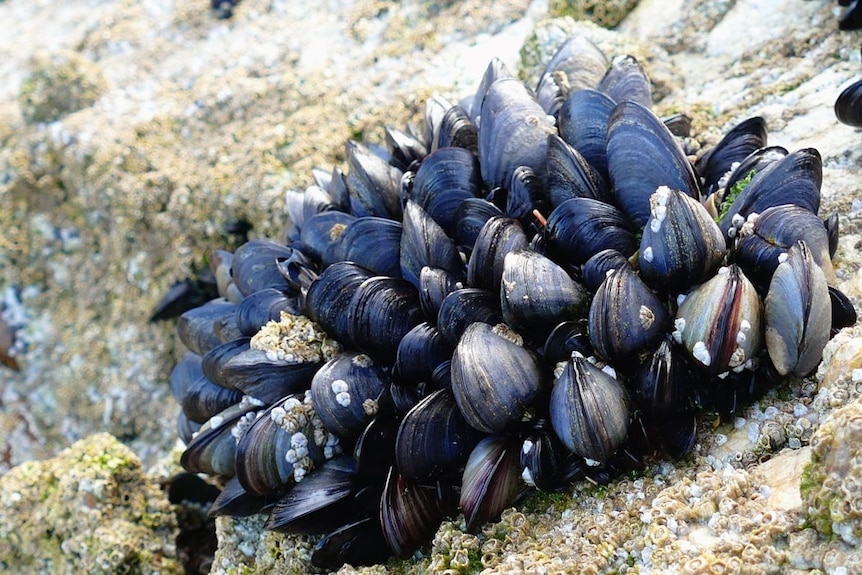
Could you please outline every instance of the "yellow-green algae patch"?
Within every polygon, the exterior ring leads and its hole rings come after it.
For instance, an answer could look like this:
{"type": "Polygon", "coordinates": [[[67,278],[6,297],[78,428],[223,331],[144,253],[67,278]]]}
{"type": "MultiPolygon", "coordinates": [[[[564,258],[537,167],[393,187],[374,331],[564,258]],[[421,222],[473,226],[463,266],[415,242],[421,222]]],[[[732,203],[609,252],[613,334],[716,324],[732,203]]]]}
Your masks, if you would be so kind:
{"type": "Polygon", "coordinates": [[[13,573],[90,574],[152,574],[169,575],[182,572],[175,556],[176,521],[165,494],[145,476],[140,462],[132,452],[110,435],[102,433],[77,442],[54,458],[43,461],[29,461],[13,469],[0,479],[0,571],[13,573]]]}

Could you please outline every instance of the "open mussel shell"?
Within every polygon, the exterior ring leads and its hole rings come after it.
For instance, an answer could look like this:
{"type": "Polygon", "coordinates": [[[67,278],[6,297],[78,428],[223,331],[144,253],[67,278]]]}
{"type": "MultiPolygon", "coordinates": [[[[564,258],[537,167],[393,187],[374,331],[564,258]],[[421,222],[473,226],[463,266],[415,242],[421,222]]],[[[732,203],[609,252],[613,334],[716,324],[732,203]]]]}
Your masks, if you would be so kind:
{"type": "Polygon", "coordinates": [[[390,151],[390,163],[403,172],[407,171],[415,162],[419,162],[426,156],[428,151],[426,146],[411,133],[406,132],[387,125],[384,129],[385,139],[387,146],[390,151]]]}
{"type": "Polygon", "coordinates": [[[736,264],[721,268],[716,275],[690,292],[679,306],[674,323],[673,337],[684,346],[695,363],[712,375],[722,374],[732,369],[741,370],[760,351],[762,332],[762,304],[754,286],[736,264]]]}
{"type": "Polygon", "coordinates": [[[460,501],[460,507],[465,517],[468,530],[475,526],[495,519],[507,508],[511,505],[522,483],[520,465],[520,444],[512,438],[500,436],[490,436],[481,440],[470,453],[462,478],[460,501]]]}
{"type": "Polygon", "coordinates": [[[225,477],[234,476],[235,466],[236,439],[232,433],[232,429],[241,418],[253,413],[256,407],[250,404],[235,404],[209,419],[200,429],[181,456],[180,461],[181,466],[188,471],[195,473],[205,473],[225,477]]]}
{"type": "Polygon", "coordinates": [[[773,275],[765,301],[766,345],[770,358],[779,374],[784,375],[790,374],[801,377],[811,372],[820,362],[823,350],[829,338],[832,319],[830,298],[826,279],[805,243],[801,241],[790,248],[773,275]]]}
{"type": "Polygon", "coordinates": [[[513,429],[530,417],[529,413],[539,395],[544,389],[544,379],[537,356],[523,345],[519,336],[503,324],[495,326],[477,322],[468,327],[461,338],[453,354],[451,370],[452,388],[458,406],[466,421],[474,428],[490,433],[498,433],[513,429]]]}
{"type": "Polygon", "coordinates": [[[440,332],[433,326],[426,322],[421,322],[403,337],[398,347],[395,368],[399,380],[406,383],[415,382],[430,381],[434,371],[441,363],[450,360],[454,347],[445,340],[440,332]]]}
{"type": "Polygon", "coordinates": [[[341,233],[337,240],[333,242],[323,257],[324,265],[342,261],[351,261],[367,269],[373,273],[393,277],[401,277],[399,254],[403,226],[398,222],[389,219],[377,217],[362,217],[350,222],[341,233]]]}
{"type": "Polygon", "coordinates": [[[520,450],[520,463],[522,470],[521,476],[526,484],[545,491],[555,490],[576,480],[583,477],[586,466],[584,459],[565,446],[550,426],[548,421],[542,420],[539,427],[525,437],[520,450]]]}
{"type": "Polygon", "coordinates": [[[479,141],[478,146],[482,177],[488,189],[507,186],[515,169],[520,166],[528,166],[541,176],[544,171],[547,141],[547,135],[556,131],[553,122],[523,84],[515,78],[504,78],[496,81],[488,87],[481,106],[479,141]]]}
{"type": "Polygon", "coordinates": [[[555,380],[550,401],[550,416],[552,427],[562,442],[576,454],[598,464],[605,464],[613,453],[625,442],[629,424],[629,400],[623,387],[611,376],[581,357],[574,354],[566,363],[555,380]]]}
{"type": "Polygon", "coordinates": [[[836,100],[834,106],[835,115],[840,122],[847,125],[858,128],[862,127],[862,80],[857,80],[842,91],[836,100]]]}
{"type": "Polygon", "coordinates": [[[551,202],[554,208],[566,200],[575,197],[582,197],[605,201],[610,199],[606,184],[597,170],[591,166],[578,150],[568,144],[555,134],[548,135],[548,146],[545,173],[543,183],[551,202]]]}
{"type": "Polygon", "coordinates": [[[615,102],[622,102],[627,101],[634,102],[646,108],[650,108],[652,104],[652,95],[650,81],[645,70],[633,55],[622,55],[614,58],[606,73],[596,87],[598,91],[602,92],[615,102]]]}
{"type": "Polygon", "coordinates": [[[380,503],[380,522],[386,542],[394,554],[400,558],[407,558],[422,545],[429,541],[451,509],[454,499],[450,489],[443,485],[431,486],[421,485],[407,480],[393,467],[388,474],[380,503]]]}
{"type": "Polygon", "coordinates": [[[389,277],[377,276],[368,279],[357,287],[348,308],[348,339],[359,349],[369,354],[376,360],[385,363],[393,363],[396,358],[398,345],[405,334],[425,319],[419,304],[419,295],[413,285],[406,281],[389,277]]]}
{"type": "Polygon", "coordinates": [[[316,413],[326,429],[341,439],[351,443],[379,411],[379,400],[390,382],[390,375],[384,367],[375,363],[369,356],[356,352],[347,352],[339,355],[325,363],[314,375],[311,384],[311,399],[316,413]]]}
{"type": "Polygon", "coordinates": [[[482,183],[479,164],[475,156],[466,149],[455,147],[441,148],[424,158],[415,176],[410,198],[426,211],[431,218],[440,225],[448,236],[454,238],[457,232],[456,210],[463,200],[480,196],[482,189],[482,183]]]}
{"type": "Polygon", "coordinates": [[[706,192],[711,193],[720,187],[720,182],[734,166],[746,158],[753,152],[767,145],[767,134],[765,120],[759,116],[749,118],[738,124],[733,128],[714,146],[700,156],[695,163],[696,170],[704,179],[706,192]]]}
{"type": "Polygon", "coordinates": [[[640,246],[638,262],[641,275],[647,283],[659,289],[677,293],[703,281],[714,273],[723,262],[726,251],[726,243],[721,231],[701,204],[684,193],[661,186],[650,198],[650,217],[643,231],[640,246]]]}
{"type": "Polygon", "coordinates": [[[177,334],[184,345],[191,351],[199,355],[203,355],[211,349],[232,338],[223,339],[224,335],[237,331],[235,313],[236,305],[223,299],[216,299],[201,306],[187,311],[180,316],[177,323],[177,334]]]}
{"type": "Polygon", "coordinates": [[[384,562],[390,556],[390,552],[382,533],[378,517],[366,517],[357,521],[343,525],[320,539],[315,545],[311,557],[312,564],[318,568],[336,571],[346,564],[355,566],[370,565],[384,562]]]}
{"type": "Polygon", "coordinates": [[[454,105],[445,112],[441,121],[436,137],[432,143],[432,152],[448,147],[456,147],[464,149],[474,154],[478,152],[478,129],[471,119],[468,112],[460,105],[454,105]]]}
{"type": "Polygon", "coordinates": [[[348,457],[339,457],[325,462],[316,468],[278,500],[272,509],[264,528],[268,530],[290,533],[324,533],[342,524],[352,498],[360,486],[353,461],[348,457]]]}
{"type": "Polygon", "coordinates": [[[309,317],[323,328],[326,332],[342,342],[349,342],[348,315],[343,311],[348,308],[357,288],[372,275],[370,271],[352,262],[336,262],[326,268],[310,286],[306,295],[306,311],[309,317]]]}
{"type": "Polygon", "coordinates": [[[486,289],[496,293],[500,293],[501,278],[503,271],[506,254],[527,247],[527,238],[520,223],[515,219],[499,217],[495,217],[488,220],[482,228],[473,247],[467,267],[467,282],[471,287],[486,289]]]}
{"type": "Polygon", "coordinates": [[[547,219],[546,240],[548,254],[556,260],[577,265],[581,265],[598,252],[605,249],[615,249],[627,257],[631,256],[638,248],[628,220],[624,214],[612,205],[588,198],[572,198],[557,206],[547,219]]]}
{"type": "Polygon", "coordinates": [[[737,262],[760,290],[765,293],[773,274],[779,263],[779,257],[798,241],[805,241],[808,250],[829,281],[835,278],[829,251],[829,240],[827,231],[820,218],[806,209],[792,204],[783,204],[768,208],[763,213],[750,216],[740,231],[736,249],[737,262]]]}
{"type": "Polygon", "coordinates": [[[236,322],[240,332],[249,337],[255,335],[261,327],[271,320],[279,321],[282,311],[296,316],[302,313],[299,297],[287,297],[282,291],[272,288],[265,288],[246,296],[236,307],[236,322]]]}
{"type": "MultiPolygon", "coordinates": [[[[421,288],[420,273],[423,267],[428,267],[446,270],[451,276],[460,281],[465,277],[465,267],[454,243],[445,233],[443,229],[416,203],[408,201],[404,209],[403,229],[400,239],[400,275],[406,280],[412,283],[417,289],[421,288]]],[[[375,249],[385,249],[384,245],[375,249]]]]}
{"type": "Polygon", "coordinates": [[[722,209],[723,215],[718,224],[726,238],[731,227],[739,227],[751,213],[763,213],[767,208],[783,204],[793,204],[816,214],[820,205],[820,189],[822,181],[822,162],[819,152],[812,148],[805,148],[790,153],[778,161],[774,161],[756,173],[735,198],[726,198],[723,202],[730,202],[730,207],[722,209]]]}
{"type": "Polygon", "coordinates": [[[511,326],[541,341],[560,321],[579,319],[586,308],[589,296],[585,289],[568,275],[563,269],[548,258],[538,253],[528,250],[519,250],[510,253],[505,256],[501,287],[501,306],[504,319],[511,326]]]}
{"type": "Polygon", "coordinates": [[[623,361],[630,359],[647,350],[657,343],[666,330],[669,323],[667,313],[662,302],[629,267],[621,267],[609,273],[598,289],[591,303],[589,314],[589,325],[590,341],[597,355],[604,359],[612,361],[623,361]]]}
{"type": "Polygon", "coordinates": [[[412,408],[404,417],[399,428],[395,445],[396,466],[400,474],[408,480],[423,482],[429,479],[453,478],[459,473],[461,467],[480,438],[480,434],[466,423],[456,404],[451,389],[441,389],[430,394],[412,408]]]}
{"type": "Polygon", "coordinates": [[[348,141],[346,145],[346,153],[349,169],[346,181],[350,196],[351,213],[358,217],[371,216],[401,220],[401,210],[399,191],[402,172],[376,155],[364,145],[354,141],[348,141]]]}
{"type": "Polygon", "coordinates": [[[658,187],[663,185],[683,192],[699,201],[699,187],[691,165],[678,143],[659,119],[648,109],[633,102],[622,102],[617,104],[609,119],[607,138],[608,170],[618,204],[638,229],[646,223],[650,215],[649,198],[658,187]]]}

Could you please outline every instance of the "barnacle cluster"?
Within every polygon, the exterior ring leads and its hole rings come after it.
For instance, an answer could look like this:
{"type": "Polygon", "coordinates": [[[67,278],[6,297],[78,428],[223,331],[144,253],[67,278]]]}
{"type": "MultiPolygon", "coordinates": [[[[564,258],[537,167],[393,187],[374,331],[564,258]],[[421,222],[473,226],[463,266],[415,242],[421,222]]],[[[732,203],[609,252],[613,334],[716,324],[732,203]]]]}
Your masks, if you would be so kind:
{"type": "MultiPolygon", "coordinates": [[[[210,258],[221,297],[182,315],[177,330],[190,352],[172,372],[172,390],[183,408],[179,421],[184,467],[226,480],[212,513],[243,516],[268,511],[267,530],[322,534],[310,557],[319,568],[378,563],[391,554],[405,558],[432,539],[432,567],[457,572],[481,567],[506,570],[500,553],[522,544],[529,520],[509,506],[525,489],[555,490],[584,478],[597,485],[642,466],[655,451],[683,458],[694,446],[698,413],[705,409],[739,420],[745,405],[788,378],[801,378],[815,370],[831,334],[857,320],[851,301],[835,287],[831,257],[837,243],[837,218],[819,219],[822,160],[817,150],[768,146],[765,120],[750,117],[692,162],[682,147],[691,125],[681,116],[661,120],[651,110],[651,84],[641,64],[631,55],[609,60],[592,42],[573,36],[552,57],[533,92],[496,60],[490,63],[475,96],[460,106],[432,97],[423,131],[387,129],[388,150],[379,155],[356,141],[347,143],[348,172],[316,170],[314,187],[287,193],[288,228],[284,242],[257,239],[210,258]],[[480,536],[437,527],[459,513],[471,531],[502,515],[502,521],[480,536]]],[[[712,572],[745,550],[746,542],[723,535],[752,530],[750,555],[787,525],[786,516],[773,515],[754,525],[735,509],[755,502],[747,476],[720,459],[689,488],[687,509],[666,509],[654,479],[640,482],[644,506],[639,516],[623,510],[568,525],[585,572],[622,571],[635,556],[661,564],[674,552],[690,572],[712,572]],[[687,537],[714,537],[708,554],[685,558],[687,537]],[[602,527],[601,521],[619,521],[633,536],[631,542],[602,527]]],[[[806,438],[807,407],[792,415],[764,414],[739,423],[760,450],[806,438]]]]}

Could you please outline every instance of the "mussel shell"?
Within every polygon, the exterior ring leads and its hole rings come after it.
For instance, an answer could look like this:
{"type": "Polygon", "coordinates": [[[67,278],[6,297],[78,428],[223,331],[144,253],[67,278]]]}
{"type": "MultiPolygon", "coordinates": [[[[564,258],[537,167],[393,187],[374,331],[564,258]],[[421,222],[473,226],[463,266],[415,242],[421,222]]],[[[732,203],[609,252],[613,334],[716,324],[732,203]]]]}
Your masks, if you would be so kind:
{"type": "Polygon", "coordinates": [[[339,355],[325,363],[314,375],[311,384],[311,399],[316,413],[327,430],[346,442],[352,442],[376,414],[379,408],[378,400],[390,382],[390,376],[383,366],[377,365],[369,356],[356,352],[347,352],[339,355]]]}
{"type": "Polygon", "coordinates": [[[604,249],[615,249],[627,257],[631,256],[638,248],[628,220],[622,212],[610,204],[586,198],[572,198],[559,205],[549,216],[546,229],[548,255],[557,261],[578,265],[582,264],[595,254],[604,249]]]}
{"type": "Polygon", "coordinates": [[[228,324],[235,324],[235,315],[236,305],[223,299],[216,299],[201,306],[187,311],[180,316],[177,323],[177,334],[184,345],[191,351],[199,355],[203,355],[211,349],[223,343],[220,333],[223,327],[228,324]]]}
{"type": "Polygon", "coordinates": [[[398,346],[403,336],[424,319],[420,305],[418,291],[406,280],[377,276],[368,279],[358,286],[348,307],[348,338],[358,349],[371,355],[374,359],[383,363],[391,363],[395,360],[398,346]]]}
{"type": "Polygon", "coordinates": [[[279,321],[282,311],[296,316],[302,313],[300,298],[285,296],[282,291],[272,288],[265,288],[246,296],[236,307],[236,322],[240,332],[249,337],[255,335],[270,320],[279,321]]]}
{"type": "Polygon", "coordinates": [[[480,233],[487,221],[494,217],[504,217],[505,215],[497,206],[487,200],[479,198],[468,198],[460,203],[456,211],[456,233],[455,237],[460,246],[464,248],[466,254],[471,252],[480,233]]]}
{"type": "Polygon", "coordinates": [[[623,387],[612,377],[575,354],[566,364],[554,383],[550,401],[550,416],[552,427],[562,442],[577,455],[604,465],[626,439],[629,423],[628,397],[623,387]]]}
{"type": "MultiPolygon", "coordinates": [[[[418,290],[421,286],[420,273],[423,267],[439,268],[445,270],[459,281],[464,278],[465,272],[464,265],[453,241],[447,236],[442,228],[416,203],[409,200],[404,208],[403,230],[400,239],[400,271],[402,277],[413,284],[418,290]]],[[[385,249],[387,246],[381,246],[377,249],[385,249]]]]}
{"type": "Polygon", "coordinates": [[[202,375],[189,385],[180,401],[181,408],[190,421],[202,424],[218,413],[239,402],[243,395],[240,391],[223,387],[218,385],[202,375]]]}
{"type": "Polygon", "coordinates": [[[549,491],[557,489],[583,477],[586,466],[584,459],[566,447],[551,428],[549,422],[543,421],[540,427],[526,436],[521,447],[520,456],[520,464],[523,470],[521,475],[526,483],[544,491],[549,491]]]}
{"type": "Polygon", "coordinates": [[[812,148],[805,148],[790,153],[780,160],[772,163],[754,175],[750,182],[733,201],[719,222],[719,226],[726,237],[736,215],[746,219],[751,213],[761,213],[770,207],[783,204],[794,204],[816,214],[820,204],[820,189],[822,181],[822,162],[819,152],[812,148]]]}
{"type": "Polygon", "coordinates": [[[371,216],[401,220],[401,209],[399,197],[399,189],[402,172],[374,154],[365,145],[349,140],[346,145],[346,155],[349,167],[346,183],[350,194],[350,211],[358,217],[371,216]]]}
{"type": "Polygon", "coordinates": [[[188,351],[177,363],[171,371],[169,378],[169,382],[171,393],[175,400],[180,403],[187,392],[188,388],[199,379],[206,376],[203,370],[201,357],[194,353],[188,351]]]}
{"type": "Polygon", "coordinates": [[[385,562],[390,554],[377,517],[367,517],[342,526],[321,538],[315,545],[311,557],[311,562],[314,566],[331,571],[336,571],[346,564],[355,566],[372,565],[385,562]]]}
{"type": "Polygon", "coordinates": [[[742,369],[751,358],[755,357],[760,349],[762,326],[762,305],[754,286],[736,264],[720,269],[716,275],[690,292],[679,306],[674,323],[674,338],[685,347],[696,364],[712,375],[721,374],[731,369],[742,369]]]}
{"type": "Polygon", "coordinates": [[[242,295],[234,284],[233,279],[231,274],[233,255],[232,253],[224,250],[213,250],[208,258],[210,269],[216,282],[219,296],[228,300],[234,303],[238,303],[242,299],[242,295]]]}
{"type": "Polygon", "coordinates": [[[254,239],[238,247],[234,254],[232,262],[232,275],[234,283],[241,293],[245,296],[264,288],[274,288],[284,291],[288,290],[289,286],[277,266],[277,260],[298,257],[302,257],[295,249],[267,239],[254,239]]]}
{"type": "Polygon", "coordinates": [[[695,375],[692,367],[687,358],[682,352],[669,338],[665,338],[651,355],[640,365],[631,381],[634,388],[634,401],[649,422],[660,422],[687,407],[690,394],[690,382],[695,381],[695,375]]]}
{"type": "Polygon", "coordinates": [[[373,273],[393,277],[401,277],[399,254],[399,248],[403,231],[400,223],[389,219],[377,217],[361,217],[349,223],[335,242],[332,243],[323,257],[324,264],[328,265],[341,261],[351,261],[367,269],[373,273]]]}
{"type": "Polygon", "coordinates": [[[232,427],[243,417],[256,409],[253,405],[235,404],[209,419],[199,430],[182,454],[180,460],[181,466],[188,471],[195,473],[204,473],[215,476],[230,477],[234,475],[235,467],[235,455],[237,443],[232,433],[232,427]]]}
{"type": "Polygon", "coordinates": [[[432,146],[432,152],[442,148],[455,147],[465,149],[473,154],[478,152],[478,130],[472,121],[467,111],[461,105],[454,105],[445,112],[442,119],[435,139],[432,146]]]}
{"type": "Polygon", "coordinates": [[[306,311],[308,316],[317,323],[329,334],[342,342],[349,342],[348,321],[348,315],[344,312],[348,307],[357,288],[372,275],[370,271],[352,262],[338,262],[327,267],[311,285],[306,295],[306,311]]]}
{"type": "Polygon", "coordinates": [[[344,212],[332,210],[316,214],[305,222],[300,233],[300,241],[303,247],[303,251],[317,260],[322,260],[325,254],[333,243],[337,241],[348,225],[357,219],[355,216],[344,212]]]}
{"type": "Polygon", "coordinates": [[[395,465],[395,443],[399,427],[399,423],[394,416],[381,415],[372,419],[358,437],[354,446],[353,456],[357,474],[370,479],[378,479],[386,474],[391,466],[395,465]]]}
{"type": "Polygon", "coordinates": [[[436,328],[427,322],[422,322],[409,331],[401,340],[398,347],[395,368],[396,373],[400,381],[407,383],[416,383],[431,380],[432,375],[437,366],[451,358],[454,346],[450,345],[436,328]]]}
{"type": "Polygon", "coordinates": [[[621,267],[631,267],[628,258],[618,251],[614,249],[604,249],[592,255],[583,265],[581,271],[581,278],[584,285],[591,293],[595,293],[609,272],[621,267]]]}
{"type": "Polygon", "coordinates": [[[766,326],[765,336],[766,346],[774,366],[780,375],[791,374],[800,377],[807,375],[820,363],[824,347],[829,339],[832,321],[831,302],[825,276],[816,263],[805,242],[799,241],[788,250],[786,258],[777,267],[770,283],[764,306],[766,326]]]}
{"type": "Polygon", "coordinates": [[[570,277],[563,269],[548,258],[538,253],[528,250],[518,250],[505,255],[501,287],[501,306],[504,319],[509,325],[539,341],[543,341],[551,330],[561,321],[579,319],[585,310],[588,302],[588,294],[584,288],[570,277]]]}
{"type": "Polygon", "coordinates": [[[577,34],[566,39],[559,47],[547,63],[541,76],[558,72],[565,74],[567,84],[572,93],[578,90],[595,87],[604,75],[608,67],[608,62],[607,58],[600,48],[583,35],[577,34]]]}
{"type": "Polygon", "coordinates": [[[385,540],[394,554],[400,558],[407,558],[423,544],[431,538],[438,528],[446,514],[451,503],[445,500],[450,494],[434,486],[424,486],[409,481],[401,476],[394,467],[389,471],[384,488],[380,506],[380,520],[385,540]]]}
{"type": "Polygon", "coordinates": [[[499,436],[489,436],[480,441],[471,452],[463,473],[460,501],[460,506],[465,517],[467,529],[495,519],[507,508],[511,505],[521,485],[520,459],[519,454],[520,445],[511,438],[499,436]]]}
{"type": "Polygon", "coordinates": [[[633,55],[625,55],[614,58],[611,65],[597,86],[597,90],[605,94],[616,103],[627,101],[634,102],[646,108],[650,108],[652,104],[651,84],[645,70],[633,55]]]}
{"type": "Polygon", "coordinates": [[[658,187],[664,185],[683,192],[699,201],[699,187],[690,163],[677,142],[664,125],[649,109],[633,102],[622,102],[617,104],[608,121],[607,148],[609,173],[618,204],[638,229],[649,219],[649,198],[658,187]]]}
{"type": "Polygon", "coordinates": [[[843,328],[855,325],[857,318],[857,313],[852,303],[846,294],[833,286],[829,286],[829,291],[831,300],[832,314],[832,331],[835,332],[843,328]]]}
{"type": "Polygon", "coordinates": [[[428,213],[443,229],[447,236],[455,239],[457,232],[457,208],[464,199],[477,197],[481,194],[482,186],[481,174],[478,161],[474,155],[467,150],[455,147],[446,147],[437,150],[425,158],[416,173],[410,198],[428,213]]]}
{"type": "Polygon", "coordinates": [[[261,512],[267,505],[272,503],[268,497],[249,494],[244,490],[236,477],[231,477],[224,485],[218,496],[209,508],[208,517],[228,516],[237,517],[247,517],[261,512]]]}
{"type": "Polygon", "coordinates": [[[720,180],[726,176],[735,163],[739,163],[755,151],[767,145],[767,134],[765,120],[758,115],[747,119],[737,125],[732,129],[714,146],[699,157],[695,163],[695,167],[704,179],[706,192],[710,193],[719,187],[720,180]]]}
{"type": "Polygon", "coordinates": [[[447,295],[463,286],[456,277],[445,270],[437,268],[424,267],[420,270],[419,283],[419,289],[420,303],[422,310],[426,317],[435,322],[443,301],[447,295]]]}
{"type": "Polygon", "coordinates": [[[792,204],[783,204],[768,208],[751,222],[745,224],[740,232],[740,237],[736,247],[737,262],[760,290],[765,294],[775,270],[779,264],[779,257],[798,241],[804,241],[814,260],[829,280],[835,277],[829,251],[829,238],[820,218],[806,209],[792,204]]]}
{"type": "Polygon", "coordinates": [[[476,429],[490,433],[498,433],[515,428],[529,417],[528,413],[545,387],[544,380],[538,359],[533,352],[512,340],[511,330],[500,324],[493,326],[478,322],[467,327],[453,354],[451,369],[452,389],[456,402],[467,423],[476,429]]]}
{"type": "Polygon", "coordinates": [[[862,127],[862,80],[857,80],[845,88],[839,95],[834,104],[834,111],[837,118],[841,123],[858,128],[862,127]]]}
{"type": "Polygon", "coordinates": [[[555,134],[550,134],[548,138],[545,177],[543,183],[551,202],[554,207],[558,206],[566,200],[575,197],[589,198],[606,202],[610,199],[606,184],[597,170],[591,166],[578,150],[568,144],[555,134]]]}
{"type": "Polygon", "coordinates": [[[508,216],[516,218],[525,226],[532,221],[534,209],[544,214],[550,212],[550,202],[546,191],[541,181],[529,167],[521,166],[514,171],[507,195],[506,212],[508,216]]]}
{"type": "Polygon", "coordinates": [[[268,530],[289,533],[324,533],[343,523],[345,511],[349,509],[350,500],[360,486],[352,459],[348,457],[339,457],[325,462],[289,490],[273,507],[264,528],[268,530]]]}
{"type": "Polygon", "coordinates": [[[467,327],[476,322],[483,322],[494,326],[504,320],[501,312],[499,295],[487,290],[472,288],[463,288],[452,292],[443,299],[437,318],[437,327],[441,334],[452,347],[456,346],[467,327]]]}
{"type": "Polygon", "coordinates": [[[544,170],[547,135],[555,130],[553,123],[542,108],[520,81],[514,78],[501,78],[489,86],[481,106],[479,141],[478,148],[483,181],[489,189],[508,185],[515,169],[520,166],[528,166],[541,176],[544,170]]]}
{"type": "Polygon", "coordinates": [[[589,314],[590,341],[597,355],[602,358],[615,362],[623,362],[649,349],[658,342],[668,325],[668,317],[662,302],[630,268],[622,267],[609,273],[598,289],[591,303],[589,314]]]}
{"type": "Polygon", "coordinates": [[[607,166],[607,128],[610,115],[616,104],[613,100],[603,93],[590,89],[585,89],[572,92],[565,101],[558,113],[558,122],[560,134],[563,140],[576,149],[589,164],[599,172],[605,181],[610,181],[607,166]]]}
{"type": "Polygon", "coordinates": [[[428,151],[425,145],[411,133],[406,132],[387,125],[384,129],[386,142],[390,152],[390,163],[403,172],[409,170],[413,164],[420,161],[427,155],[428,151]]]}
{"type": "Polygon", "coordinates": [[[509,218],[494,217],[488,220],[482,228],[477,238],[467,266],[467,282],[471,287],[486,289],[498,294],[500,293],[501,280],[506,254],[527,247],[527,240],[519,221],[509,218]]]}
{"type": "Polygon", "coordinates": [[[593,356],[593,351],[589,339],[588,331],[583,321],[565,321],[557,325],[549,334],[542,349],[542,355],[547,366],[552,367],[561,361],[565,361],[571,356],[572,352],[577,352],[586,357],[593,356]]]}
{"type": "Polygon", "coordinates": [[[231,357],[221,365],[220,373],[223,381],[229,386],[268,404],[289,394],[301,392],[308,388],[315,373],[323,362],[299,362],[281,359],[266,351],[258,349],[247,349],[231,357]]]}
{"type": "Polygon", "coordinates": [[[439,479],[456,477],[460,472],[461,467],[480,438],[480,434],[468,425],[456,405],[451,389],[441,389],[430,394],[414,406],[404,417],[399,428],[395,445],[396,466],[401,476],[410,481],[425,482],[429,479],[439,479]]]}
{"type": "Polygon", "coordinates": [[[640,274],[647,283],[657,288],[677,293],[703,281],[715,272],[724,260],[726,243],[721,231],[701,204],[685,194],[665,187],[661,187],[650,197],[650,217],[643,231],[638,258],[640,274]]]}

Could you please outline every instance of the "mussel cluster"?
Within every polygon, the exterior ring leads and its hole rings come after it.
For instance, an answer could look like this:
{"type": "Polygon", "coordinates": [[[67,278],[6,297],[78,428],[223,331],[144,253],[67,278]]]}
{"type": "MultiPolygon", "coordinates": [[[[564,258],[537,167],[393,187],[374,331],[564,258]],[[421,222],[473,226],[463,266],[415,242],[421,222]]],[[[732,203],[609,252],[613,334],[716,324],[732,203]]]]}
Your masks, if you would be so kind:
{"type": "Polygon", "coordinates": [[[643,458],[659,449],[680,458],[692,450],[698,409],[734,413],[738,404],[789,377],[805,376],[817,366],[831,332],[856,321],[852,304],[832,284],[838,218],[819,219],[821,160],[817,150],[768,147],[764,119],[748,118],[692,162],[672,131],[685,136],[686,118],[658,119],[651,110],[651,87],[644,69],[631,55],[609,60],[583,37],[572,37],[555,52],[534,92],[492,60],[474,97],[457,106],[435,97],[427,103],[425,131],[386,129],[388,150],[347,142],[348,172],[315,170],[315,186],[287,194],[288,230],[285,243],[254,238],[231,253],[216,251],[210,259],[221,297],[180,316],[177,331],[190,352],[173,370],[171,386],[182,407],[178,431],[188,446],[180,461],[187,470],[223,477],[226,483],[211,513],[241,515],[267,512],[269,530],[322,534],[312,561],[323,569],[408,556],[431,538],[444,517],[463,513],[468,530],[496,517],[528,488],[557,490],[582,477],[601,483],[643,464],[643,458]]]}

